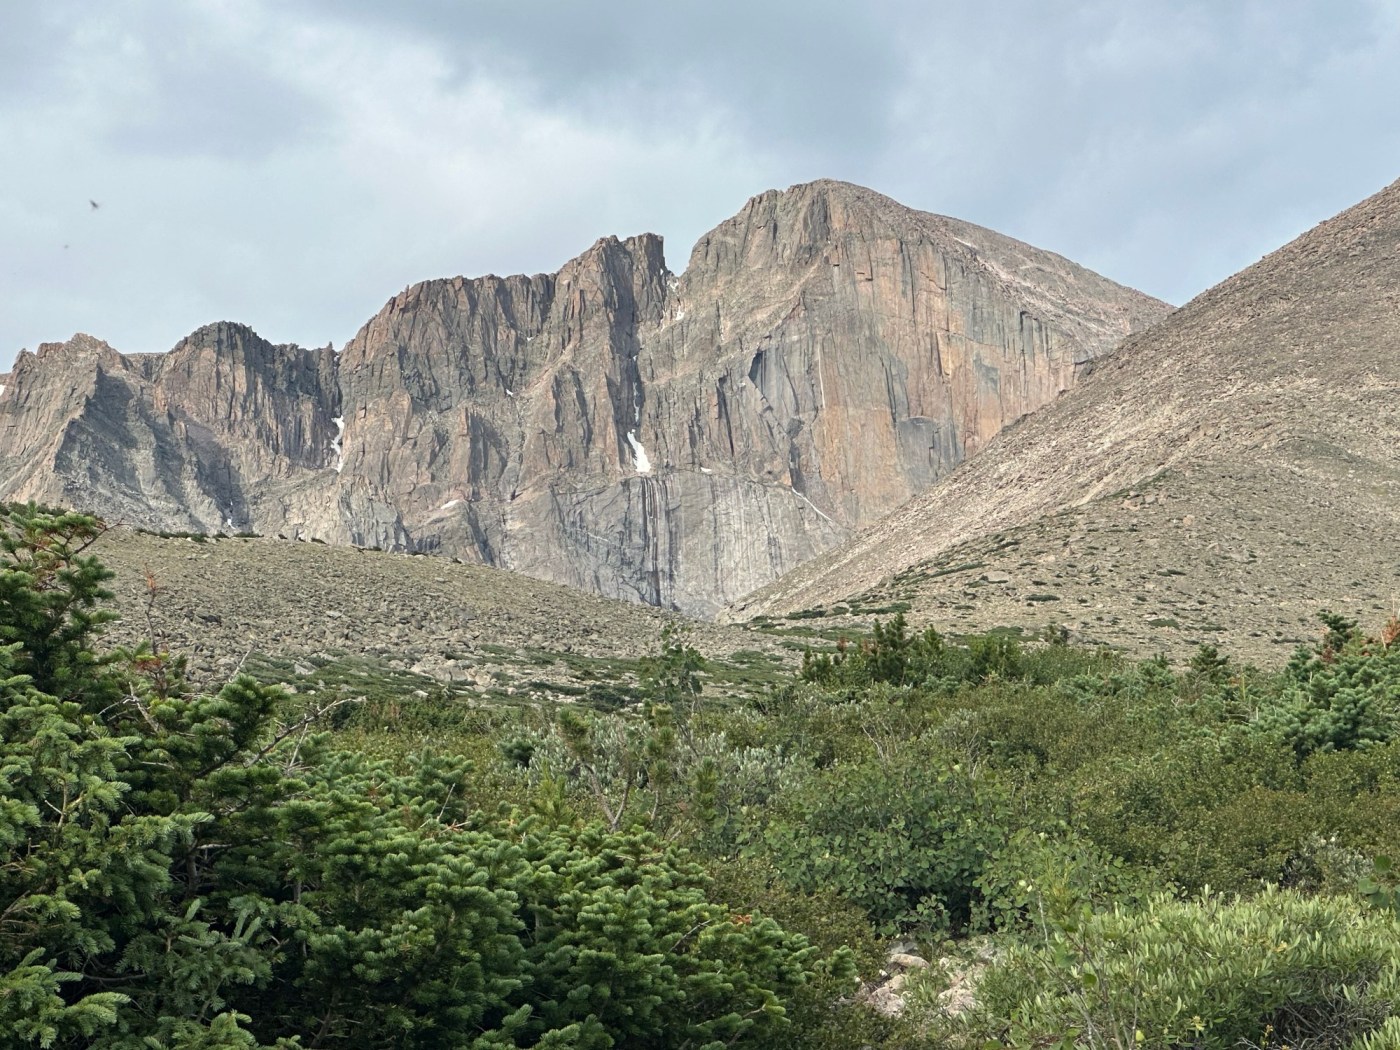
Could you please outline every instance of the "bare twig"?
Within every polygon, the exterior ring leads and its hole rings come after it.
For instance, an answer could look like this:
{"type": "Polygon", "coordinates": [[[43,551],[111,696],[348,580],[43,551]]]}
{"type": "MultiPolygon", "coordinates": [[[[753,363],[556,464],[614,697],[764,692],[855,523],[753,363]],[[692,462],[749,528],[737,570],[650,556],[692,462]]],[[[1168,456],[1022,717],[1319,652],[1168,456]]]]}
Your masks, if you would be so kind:
{"type": "Polygon", "coordinates": [[[280,732],[264,747],[245,761],[245,767],[250,767],[266,756],[284,741],[293,735],[304,730],[310,725],[331,711],[345,704],[363,702],[364,697],[343,697],[312,711],[292,725],[286,727],[280,732]]]}

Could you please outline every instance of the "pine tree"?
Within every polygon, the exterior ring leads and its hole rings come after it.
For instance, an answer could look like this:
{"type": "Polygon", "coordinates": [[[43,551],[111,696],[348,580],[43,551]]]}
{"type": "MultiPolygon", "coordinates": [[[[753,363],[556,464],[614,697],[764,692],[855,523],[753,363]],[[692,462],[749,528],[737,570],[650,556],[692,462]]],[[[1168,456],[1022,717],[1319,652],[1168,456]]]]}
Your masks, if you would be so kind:
{"type": "MultiPolygon", "coordinates": [[[[84,549],[103,529],[95,519],[25,507],[0,513],[0,822],[0,1047],[247,1050],[265,1047],[505,1048],[761,1046],[786,1024],[782,1002],[808,979],[816,962],[805,940],[756,915],[734,915],[707,900],[705,878],[681,851],[646,832],[495,813],[493,801],[475,796],[469,762],[423,754],[401,767],[332,749],[329,739],[281,721],[283,692],[241,676],[211,695],[187,689],[169,653],[97,651],[106,572],[84,549]]],[[[657,703],[658,719],[638,757],[640,775],[666,780],[675,731],[662,733],[673,704],[657,703]]],[[[665,672],[682,705],[699,669],[682,645],[665,672]]]]}

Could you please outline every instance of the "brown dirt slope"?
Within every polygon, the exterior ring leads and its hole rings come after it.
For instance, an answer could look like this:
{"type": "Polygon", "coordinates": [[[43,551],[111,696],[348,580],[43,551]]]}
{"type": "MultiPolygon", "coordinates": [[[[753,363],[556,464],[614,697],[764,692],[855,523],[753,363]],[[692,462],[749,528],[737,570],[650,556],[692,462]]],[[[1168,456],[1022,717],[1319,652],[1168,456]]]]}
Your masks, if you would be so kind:
{"type": "Polygon", "coordinates": [[[1201,641],[1215,641],[1248,658],[1274,662],[1298,639],[1314,636],[1314,612],[1326,606],[1373,624],[1393,610],[1400,592],[1400,236],[1400,181],[1314,229],[1202,295],[1104,360],[1073,392],[1011,428],[942,483],[839,547],[729,609],[731,620],[846,604],[910,603],[912,619],[957,629],[1060,624],[1085,637],[1143,652],[1181,653],[1201,641]]]}
{"type": "Polygon", "coordinates": [[[113,526],[91,550],[116,576],[108,583],[120,621],[106,629],[110,642],[126,645],[146,642],[188,658],[193,681],[216,686],[240,669],[313,690],[333,679],[400,690],[446,688],[454,695],[496,700],[578,696],[595,684],[637,684],[638,659],[657,654],[664,625],[684,626],[688,642],[716,661],[707,695],[723,696],[730,689],[760,688],[765,676],[796,660],[791,644],[739,628],[686,621],[677,614],[591,595],[508,572],[440,557],[415,556],[272,538],[171,538],[113,526]]]}

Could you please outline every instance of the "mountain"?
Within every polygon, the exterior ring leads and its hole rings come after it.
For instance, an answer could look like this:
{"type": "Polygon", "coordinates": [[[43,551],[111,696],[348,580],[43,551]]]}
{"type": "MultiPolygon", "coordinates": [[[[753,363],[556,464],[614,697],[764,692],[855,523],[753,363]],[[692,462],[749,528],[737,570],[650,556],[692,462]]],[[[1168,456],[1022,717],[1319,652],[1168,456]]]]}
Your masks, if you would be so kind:
{"type": "Polygon", "coordinates": [[[935,483],[1000,431],[1074,385],[1089,363],[1170,309],[1061,258],[968,223],[911,210],[859,186],[823,181],[760,195],[700,240],[683,275],[667,270],[659,237],[605,238],[555,274],[424,281],[392,299],[340,352],[272,345],[244,326],[224,322],[199,329],[166,354],[125,356],[87,335],[20,355],[0,397],[0,497],[72,504],[124,521],[164,530],[251,531],[393,550],[444,553],[602,594],[708,615],[801,564],[935,483]]]}
{"type": "Polygon", "coordinates": [[[729,610],[731,619],[804,610],[909,604],[911,618],[958,630],[1015,624],[1035,628],[1052,624],[1141,652],[1170,651],[1229,637],[1232,649],[1254,657],[1272,657],[1317,632],[1316,612],[1325,606],[1375,627],[1395,610],[1400,584],[1400,291],[1400,182],[1313,229],[1131,339],[1064,398],[1007,430],[974,459],[889,517],[729,610]]]}

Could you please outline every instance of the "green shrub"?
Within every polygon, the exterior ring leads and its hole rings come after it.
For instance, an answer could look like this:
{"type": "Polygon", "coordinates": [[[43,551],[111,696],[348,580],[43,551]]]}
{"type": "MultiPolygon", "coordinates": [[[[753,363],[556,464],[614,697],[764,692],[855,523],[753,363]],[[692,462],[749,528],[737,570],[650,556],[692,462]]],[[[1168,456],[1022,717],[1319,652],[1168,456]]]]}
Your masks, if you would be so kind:
{"type": "Polygon", "coordinates": [[[878,683],[897,685],[915,684],[936,677],[961,677],[966,660],[961,651],[949,648],[940,634],[932,628],[917,636],[909,637],[904,612],[900,610],[887,625],[877,620],[870,638],[850,646],[843,641],[835,654],[805,652],[800,676],[806,681],[857,687],[878,683]]]}
{"type": "MultiPolygon", "coordinates": [[[[851,975],[846,952],[822,962],[806,941],[756,912],[739,912],[709,900],[706,874],[682,849],[649,833],[502,812],[466,759],[420,754],[381,760],[333,748],[304,721],[282,722],[284,694],[243,675],[212,695],[187,690],[166,653],[93,654],[105,572],[81,551],[101,527],[91,519],[28,508],[0,514],[0,993],[0,1045],[118,1050],[162,1046],[232,1050],[245,1047],[554,1048],[772,1046],[788,1024],[785,1007],[813,978],[836,982],[851,975]]],[[[668,755],[643,741],[650,788],[660,782],[668,755]]],[[[488,736],[470,738],[489,761],[501,762],[488,736]]]]}
{"type": "Polygon", "coordinates": [[[1071,675],[1116,668],[1122,660],[1107,653],[1069,647],[1058,632],[1049,631],[1050,644],[1024,649],[1012,630],[1005,629],[968,637],[956,645],[931,627],[916,635],[909,635],[904,613],[900,611],[887,625],[877,621],[869,638],[851,642],[843,640],[835,654],[806,651],[800,676],[808,682],[856,688],[882,683],[900,686],[924,686],[948,690],[964,683],[978,684],[993,680],[1023,680],[1045,685],[1071,675]]]}
{"type": "Polygon", "coordinates": [[[1001,1040],[1016,1046],[1223,1050],[1240,1047],[1347,1048],[1385,1024],[1400,995],[1400,924],[1350,899],[1308,896],[1272,888],[1253,900],[1208,898],[1183,902],[1162,896],[1137,909],[1119,905],[1044,924],[1025,944],[1003,951],[978,986],[978,1008],[966,1027],[975,1038],[1001,1040]]]}
{"type": "Polygon", "coordinates": [[[1400,644],[1362,636],[1351,622],[1324,613],[1328,630],[1321,648],[1315,653],[1299,652],[1287,666],[1284,689],[1260,709],[1254,723],[1259,732],[1280,734],[1302,759],[1315,752],[1364,749],[1391,741],[1400,729],[1400,644]]]}
{"type": "Polygon", "coordinates": [[[115,680],[106,673],[115,658],[100,658],[91,651],[91,642],[103,625],[117,618],[102,605],[113,596],[104,586],[113,574],[86,552],[105,529],[97,520],[87,516],[31,506],[0,509],[0,646],[18,645],[13,654],[15,672],[27,675],[36,690],[65,700],[82,693],[95,711],[120,696],[115,680]]]}
{"type": "Polygon", "coordinates": [[[1308,793],[1317,808],[1322,832],[1366,856],[1386,855],[1400,858],[1400,739],[1387,744],[1358,751],[1321,752],[1312,756],[1301,767],[1308,793]]]}
{"type": "Polygon", "coordinates": [[[1290,750],[1273,740],[1223,731],[1210,736],[1184,730],[1180,740],[1136,754],[1120,754],[1082,767],[1066,785],[1064,814],[1076,829],[1111,854],[1156,872],[1163,881],[1196,893],[1207,888],[1246,891],[1265,881],[1285,881],[1298,850],[1311,834],[1329,832],[1295,767],[1290,750]]]}
{"type": "Polygon", "coordinates": [[[776,868],[791,885],[807,893],[826,888],[864,909],[882,932],[964,930],[980,913],[979,878],[988,859],[1005,838],[1005,802],[996,788],[941,756],[911,748],[887,761],[877,759],[817,771],[777,802],[778,809],[763,843],[776,868]]]}

